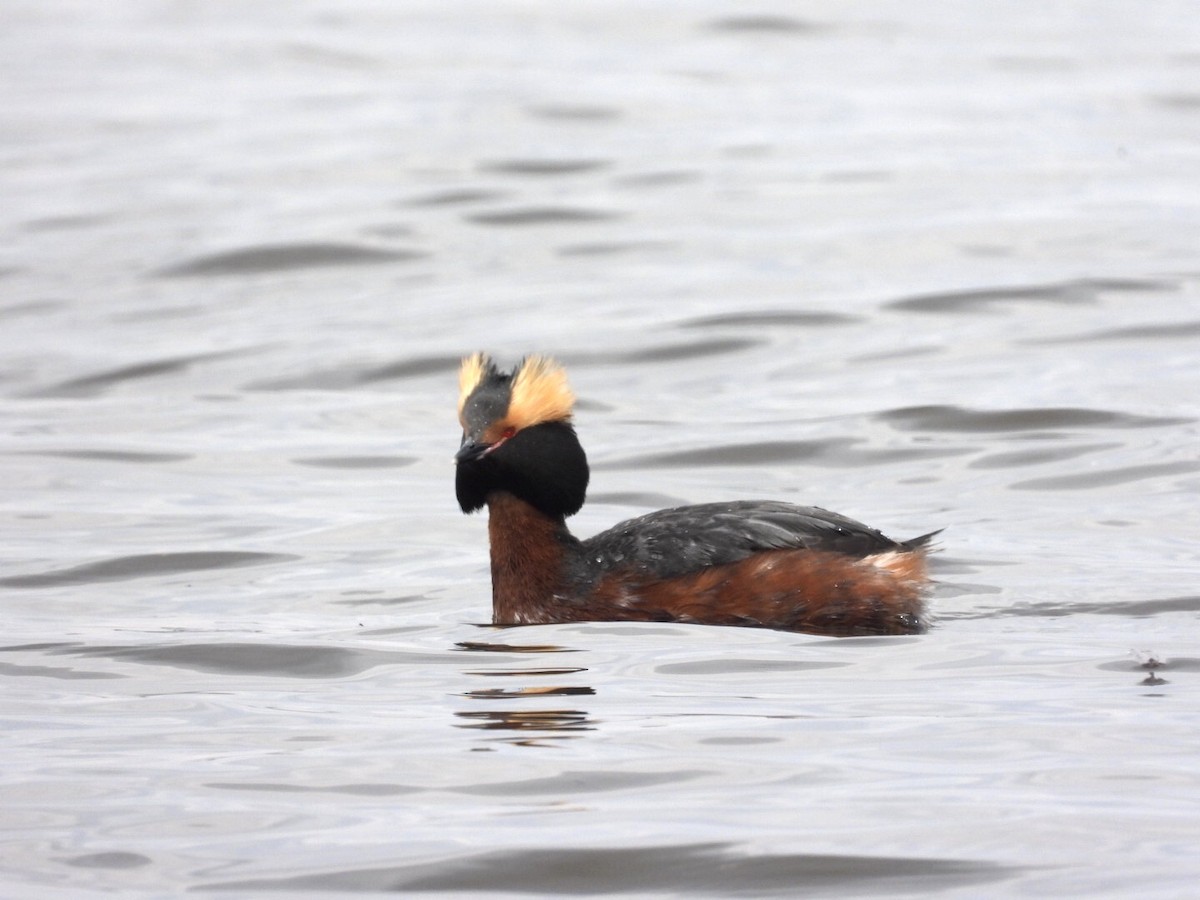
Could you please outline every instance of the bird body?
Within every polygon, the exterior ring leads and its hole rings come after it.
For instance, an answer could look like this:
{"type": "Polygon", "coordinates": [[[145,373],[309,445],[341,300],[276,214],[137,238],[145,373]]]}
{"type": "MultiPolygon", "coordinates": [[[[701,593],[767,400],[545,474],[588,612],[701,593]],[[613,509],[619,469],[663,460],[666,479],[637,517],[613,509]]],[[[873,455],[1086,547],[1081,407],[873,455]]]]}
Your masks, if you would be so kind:
{"type": "Polygon", "coordinates": [[[494,622],[498,624],[539,624],[576,621],[670,621],[763,627],[833,635],[917,633],[924,630],[925,557],[931,534],[900,543],[850,518],[821,509],[773,501],[737,501],[670,508],[631,519],[583,541],[571,534],[564,520],[582,507],[589,478],[586,456],[571,424],[574,399],[561,366],[544,357],[529,357],[509,373],[501,372],[487,356],[477,354],[464,360],[460,374],[459,416],[465,436],[456,458],[456,492],[464,513],[488,507],[494,622]]]}

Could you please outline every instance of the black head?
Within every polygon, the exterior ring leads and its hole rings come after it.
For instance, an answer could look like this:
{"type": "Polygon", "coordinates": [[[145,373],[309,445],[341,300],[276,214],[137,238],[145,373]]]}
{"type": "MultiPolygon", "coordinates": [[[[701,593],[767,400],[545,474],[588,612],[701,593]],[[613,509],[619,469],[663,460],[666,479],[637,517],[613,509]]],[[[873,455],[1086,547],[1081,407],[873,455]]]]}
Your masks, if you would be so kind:
{"type": "Polygon", "coordinates": [[[464,360],[460,373],[459,419],[463,429],[462,444],[456,456],[456,492],[463,512],[474,512],[486,504],[488,495],[499,490],[514,494],[550,516],[570,516],[579,510],[584,502],[589,475],[586,457],[570,422],[574,399],[562,368],[546,357],[528,357],[511,372],[500,372],[488,356],[477,354],[464,360]]]}

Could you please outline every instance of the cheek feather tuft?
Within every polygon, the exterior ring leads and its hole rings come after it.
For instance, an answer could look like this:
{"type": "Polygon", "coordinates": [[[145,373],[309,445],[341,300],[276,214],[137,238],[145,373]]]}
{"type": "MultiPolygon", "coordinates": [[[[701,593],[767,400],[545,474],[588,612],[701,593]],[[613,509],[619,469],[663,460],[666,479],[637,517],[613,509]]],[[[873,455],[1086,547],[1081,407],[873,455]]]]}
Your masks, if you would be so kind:
{"type": "Polygon", "coordinates": [[[548,357],[533,356],[525,359],[516,370],[512,386],[512,393],[507,418],[518,429],[548,422],[568,421],[572,416],[575,397],[569,385],[565,371],[556,361],[548,357]]]}

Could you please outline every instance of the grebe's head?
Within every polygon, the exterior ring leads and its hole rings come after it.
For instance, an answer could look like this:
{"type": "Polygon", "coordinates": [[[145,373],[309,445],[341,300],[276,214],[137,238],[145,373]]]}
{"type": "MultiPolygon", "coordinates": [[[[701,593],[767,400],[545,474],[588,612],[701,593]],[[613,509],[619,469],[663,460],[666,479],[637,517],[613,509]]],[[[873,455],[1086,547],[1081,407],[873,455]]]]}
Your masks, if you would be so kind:
{"type": "Polygon", "coordinates": [[[467,513],[480,509],[494,490],[512,493],[549,515],[568,516],[578,511],[584,501],[589,474],[586,457],[571,423],[575,399],[562,366],[545,356],[528,356],[510,372],[501,371],[487,354],[478,353],[464,359],[460,368],[458,413],[463,432],[462,443],[456,455],[456,491],[461,508],[467,513]]]}

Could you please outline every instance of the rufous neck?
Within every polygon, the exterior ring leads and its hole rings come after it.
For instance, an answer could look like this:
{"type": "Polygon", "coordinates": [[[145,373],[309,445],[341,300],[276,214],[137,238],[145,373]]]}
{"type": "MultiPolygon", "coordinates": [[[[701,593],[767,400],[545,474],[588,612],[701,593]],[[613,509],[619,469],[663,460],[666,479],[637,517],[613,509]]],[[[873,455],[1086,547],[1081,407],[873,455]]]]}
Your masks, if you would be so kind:
{"type": "Polygon", "coordinates": [[[562,517],[549,516],[509,492],[495,492],[488,496],[490,549],[493,592],[493,619],[498,624],[534,623],[545,620],[543,612],[565,593],[568,549],[574,541],[562,517]]]}

